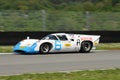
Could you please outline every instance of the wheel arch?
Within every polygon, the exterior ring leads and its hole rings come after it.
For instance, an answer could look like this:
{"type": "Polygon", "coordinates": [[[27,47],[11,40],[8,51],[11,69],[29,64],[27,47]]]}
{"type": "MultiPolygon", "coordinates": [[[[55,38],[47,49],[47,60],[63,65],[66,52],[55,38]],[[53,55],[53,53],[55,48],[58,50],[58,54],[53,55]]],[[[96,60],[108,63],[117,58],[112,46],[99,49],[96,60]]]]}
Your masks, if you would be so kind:
{"type": "Polygon", "coordinates": [[[79,52],[87,53],[90,52],[93,46],[93,42],[88,40],[85,40],[81,42],[81,47],[79,52]],[[86,51],[84,47],[83,46],[84,42],[89,42],[91,46],[91,48],[90,48],[86,51]],[[82,45],[82,43],[83,43],[83,44],[82,45]]]}
{"type": "Polygon", "coordinates": [[[45,42],[43,43],[38,47],[41,47],[41,45],[46,44],[50,45],[50,51],[52,49],[53,45],[53,44],[49,42],[45,42]]]}
{"type": "Polygon", "coordinates": [[[84,42],[90,42],[90,43],[92,46],[93,48],[93,42],[88,40],[85,40],[80,43],[82,44],[84,42]]]}

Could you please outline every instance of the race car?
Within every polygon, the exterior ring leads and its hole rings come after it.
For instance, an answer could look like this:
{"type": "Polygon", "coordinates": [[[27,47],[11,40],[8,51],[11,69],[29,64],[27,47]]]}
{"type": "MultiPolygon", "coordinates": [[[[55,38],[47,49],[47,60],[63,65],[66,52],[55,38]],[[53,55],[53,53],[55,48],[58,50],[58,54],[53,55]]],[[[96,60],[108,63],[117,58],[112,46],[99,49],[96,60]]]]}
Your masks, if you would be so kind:
{"type": "Polygon", "coordinates": [[[13,51],[16,52],[21,52],[29,54],[34,53],[38,53],[42,54],[58,52],[77,52],[88,53],[93,49],[95,49],[95,46],[99,43],[100,35],[92,35],[76,34],[60,33],[52,33],[54,34],[50,34],[46,36],[41,39],[30,39],[28,36],[27,39],[25,39],[19,42],[14,46],[13,51]]]}

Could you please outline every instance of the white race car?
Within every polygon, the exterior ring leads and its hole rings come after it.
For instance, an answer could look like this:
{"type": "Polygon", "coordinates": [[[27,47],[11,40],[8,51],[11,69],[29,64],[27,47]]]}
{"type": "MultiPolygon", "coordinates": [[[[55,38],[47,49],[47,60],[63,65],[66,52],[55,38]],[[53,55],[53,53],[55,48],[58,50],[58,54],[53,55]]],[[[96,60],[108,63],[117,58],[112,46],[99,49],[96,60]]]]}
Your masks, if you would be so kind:
{"type": "Polygon", "coordinates": [[[29,39],[29,37],[26,37],[28,38],[21,41],[15,45],[13,51],[16,52],[22,52],[30,54],[31,53],[46,53],[61,52],[78,52],[87,53],[91,51],[91,49],[95,49],[95,47],[99,42],[99,40],[100,36],[98,35],[91,35],[75,34],[59,33],[53,33],[55,34],[51,34],[46,36],[40,40],[38,39],[29,39]]]}

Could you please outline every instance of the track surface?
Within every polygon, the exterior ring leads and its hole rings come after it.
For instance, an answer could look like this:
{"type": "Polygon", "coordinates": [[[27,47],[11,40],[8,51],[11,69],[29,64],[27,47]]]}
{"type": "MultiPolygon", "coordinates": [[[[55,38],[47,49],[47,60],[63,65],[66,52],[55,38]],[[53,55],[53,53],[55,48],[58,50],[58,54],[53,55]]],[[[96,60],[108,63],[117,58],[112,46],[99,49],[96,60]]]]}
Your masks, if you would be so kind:
{"type": "Polygon", "coordinates": [[[0,55],[0,75],[11,75],[15,74],[30,73],[44,72],[48,72],[65,71],[82,70],[95,69],[99,69],[116,68],[120,68],[120,51],[94,51],[90,53],[65,53],[55,54],[39,55],[26,55],[10,54],[0,55]]]}

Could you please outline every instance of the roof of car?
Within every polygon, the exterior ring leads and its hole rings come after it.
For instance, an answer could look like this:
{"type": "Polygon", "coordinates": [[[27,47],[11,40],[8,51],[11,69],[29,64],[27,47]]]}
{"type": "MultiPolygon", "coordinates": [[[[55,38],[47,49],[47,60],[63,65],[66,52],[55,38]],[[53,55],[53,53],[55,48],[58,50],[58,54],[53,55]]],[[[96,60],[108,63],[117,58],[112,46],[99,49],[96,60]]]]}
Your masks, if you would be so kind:
{"type": "Polygon", "coordinates": [[[67,33],[52,33],[52,35],[65,35],[67,33]]]}

